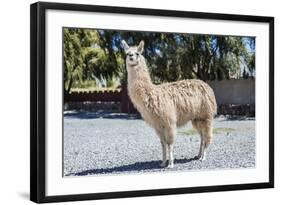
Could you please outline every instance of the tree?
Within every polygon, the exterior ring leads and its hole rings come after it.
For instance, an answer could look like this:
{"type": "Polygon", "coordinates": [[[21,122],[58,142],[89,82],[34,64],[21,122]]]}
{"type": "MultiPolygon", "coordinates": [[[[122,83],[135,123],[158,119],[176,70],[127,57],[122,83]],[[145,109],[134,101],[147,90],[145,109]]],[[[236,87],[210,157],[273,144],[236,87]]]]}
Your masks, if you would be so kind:
{"type": "Polygon", "coordinates": [[[63,32],[64,36],[64,74],[64,92],[69,93],[74,83],[81,82],[87,78],[85,73],[89,57],[93,51],[91,47],[92,43],[97,40],[97,35],[95,31],[86,29],[64,28],[63,32]]]}
{"type": "Polygon", "coordinates": [[[84,82],[91,81],[104,81],[107,87],[113,85],[116,79],[122,83],[126,82],[125,55],[121,46],[121,40],[124,39],[131,45],[136,45],[143,39],[145,43],[145,48],[144,53],[152,78],[155,83],[159,83],[191,78],[196,78],[204,80],[216,80],[254,76],[255,70],[255,38],[247,37],[192,34],[150,32],[128,31],[102,30],[70,28],[64,28],[64,81],[65,93],[69,93],[73,85],[79,85],[84,82]]]}
{"type": "Polygon", "coordinates": [[[159,83],[168,81],[172,81],[190,78],[196,78],[204,80],[217,80],[243,77],[241,70],[241,67],[245,67],[248,75],[252,74],[253,75],[255,67],[255,55],[254,53],[255,39],[246,37],[232,36],[203,35],[197,34],[186,34],[164,33],[140,32],[121,32],[121,36],[128,41],[128,43],[133,45],[136,44],[141,40],[145,40],[145,49],[144,54],[149,64],[154,82],[159,83]],[[250,46],[252,48],[246,48],[250,46]]]}
{"type": "Polygon", "coordinates": [[[104,79],[109,84],[113,85],[113,79],[119,76],[119,69],[124,63],[120,54],[114,52],[110,39],[112,35],[110,32],[104,32],[101,30],[81,29],[73,28],[65,28],[63,34],[64,32],[64,91],[66,94],[70,92],[73,85],[78,84],[78,85],[86,81],[92,80],[92,81],[104,79]]]}

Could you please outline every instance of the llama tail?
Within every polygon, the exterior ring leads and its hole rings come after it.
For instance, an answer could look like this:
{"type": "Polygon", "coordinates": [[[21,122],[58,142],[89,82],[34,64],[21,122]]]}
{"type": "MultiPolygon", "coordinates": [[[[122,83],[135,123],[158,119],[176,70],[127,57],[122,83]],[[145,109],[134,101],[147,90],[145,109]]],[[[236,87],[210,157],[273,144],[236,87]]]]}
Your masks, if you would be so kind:
{"type": "Polygon", "coordinates": [[[217,104],[215,95],[213,90],[207,83],[206,86],[202,86],[205,94],[206,94],[207,102],[207,104],[212,112],[213,116],[217,114],[217,104]]]}

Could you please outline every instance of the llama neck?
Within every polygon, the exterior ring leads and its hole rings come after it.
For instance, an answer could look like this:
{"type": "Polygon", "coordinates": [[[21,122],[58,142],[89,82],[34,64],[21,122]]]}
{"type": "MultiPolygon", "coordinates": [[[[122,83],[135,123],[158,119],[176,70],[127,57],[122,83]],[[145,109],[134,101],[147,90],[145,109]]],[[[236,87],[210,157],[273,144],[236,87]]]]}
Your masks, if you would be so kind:
{"type": "Polygon", "coordinates": [[[151,80],[146,64],[144,59],[142,59],[142,61],[139,65],[135,66],[128,66],[127,64],[128,80],[128,93],[130,97],[131,100],[138,110],[142,109],[142,108],[145,104],[144,100],[147,99],[147,95],[154,89],[154,86],[151,80]]]}
{"type": "Polygon", "coordinates": [[[148,69],[144,60],[145,59],[142,59],[140,64],[136,66],[128,66],[127,64],[128,78],[128,86],[132,88],[135,85],[139,86],[140,84],[142,85],[151,86],[152,84],[152,82],[149,74],[148,69]]]}

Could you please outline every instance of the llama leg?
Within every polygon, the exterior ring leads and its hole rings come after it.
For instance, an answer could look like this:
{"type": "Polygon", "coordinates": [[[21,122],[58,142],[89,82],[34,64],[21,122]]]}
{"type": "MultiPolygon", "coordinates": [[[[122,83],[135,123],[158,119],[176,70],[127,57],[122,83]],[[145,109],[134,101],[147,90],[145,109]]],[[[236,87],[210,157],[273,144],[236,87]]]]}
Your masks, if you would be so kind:
{"type": "Polygon", "coordinates": [[[196,120],[192,120],[192,123],[193,127],[197,130],[200,135],[200,146],[198,155],[194,158],[196,159],[200,159],[199,160],[202,158],[204,149],[204,137],[202,131],[201,120],[200,120],[194,119],[196,120]]]}
{"type": "Polygon", "coordinates": [[[156,130],[156,132],[159,138],[161,143],[162,153],[162,163],[161,161],[160,167],[166,167],[167,163],[167,144],[165,139],[165,135],[164,135],[163,131],[156,130]]]}
{"type": "Polygon", "coordinates": [[[167,131],[166,136],[167,138],[166,139],[168,147],[168,153],[169,161],[167,169],[168,168],[173,168],[174,166],[174,158],[173,153],[174,155],[173,150],[174,146],[173,146],[176,134],[176,125],[173,125],[175,126],[171,126],[167,131]]]}
{"type": "Polygon", "coordinates": [[[204,147],[204,139],[202,135],[200,135],[200,147],[198,155],[197,154],[196,159],[200,159],[201,158],[203,153],[202,154],[204,147]]]}
{"type": "Polygon", "coordinates": [[[160,165],[160,167],[166,167],[167,163],[167,145],[165,141],[166,140],[162,140],[161,138],[162,153],[162,161],[160,165]]]}
{"type": "Polygon", "coordinates": [[[203,140],[201,153],[199,158],[197,158],[201,161],[204,161],[206,158],[206,149],[207,149],[205,140],[203,140]]]}
{"type": "Polygon", "coordinates": [[[208,119],[204,120],[196,120],[192,121],[193,126],[197,129],[201,136],[201,140],[199,153],[198,158],[200,161],[204,161],[206,158],[206,151],[208,147],[209,144],[211,143],[213,135],[212,132],[212,120],[208,119]]]}
{"type": "Polygon", "coordinates": [[[210,119],[208,119],[203,121],[203,127],[202,131],[203,131],[204,142],[203,146],[204,145],[202,153],[202,156],[200,160],[202,161],[206,159],[206,151],[209,145],[212,141],[213,135],[213,121],[210,119]]]}
{"type": "Polygon", "coordinates": [[[174,163],[173,148],[173,144],[168,144],[169,159],[169,162],[167,168],[173,168],[174,167],[174,163]]]}

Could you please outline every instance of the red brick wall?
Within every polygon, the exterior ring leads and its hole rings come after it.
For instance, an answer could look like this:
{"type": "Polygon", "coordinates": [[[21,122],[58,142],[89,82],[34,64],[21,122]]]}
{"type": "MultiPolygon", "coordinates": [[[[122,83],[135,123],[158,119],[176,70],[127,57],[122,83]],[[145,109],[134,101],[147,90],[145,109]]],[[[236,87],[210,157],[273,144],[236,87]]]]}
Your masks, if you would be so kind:
{"type": "Polygon", "coordinates": [[[134,107],[128,95],[127,89],[124,85],[121,90],[122,91],[115,90],[117,91],[101,91],[81,92],[73,92],[67,95],[65,95],[64,100],[66,102],[116,102],[120,102],[120,108],[121,112],[126,113],[137,113],[137,111],[134,107]]]}

